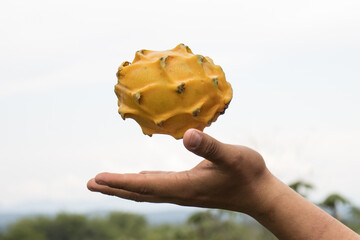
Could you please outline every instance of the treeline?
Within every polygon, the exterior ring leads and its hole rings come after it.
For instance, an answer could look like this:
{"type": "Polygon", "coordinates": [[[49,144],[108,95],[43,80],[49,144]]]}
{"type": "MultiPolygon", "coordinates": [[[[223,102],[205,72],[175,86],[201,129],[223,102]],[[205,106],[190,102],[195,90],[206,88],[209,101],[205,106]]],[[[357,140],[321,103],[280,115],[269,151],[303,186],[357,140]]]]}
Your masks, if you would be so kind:
{"type": "Polygon", "coordinates": [[[113,212],[104,216],[89,216],[85,215],[61,213],[54,217],[41,216],[22,219],[13,224],[5,231],[0,236],[0,240],[206,240],[227,240],[252,239],[257,240],[276,239],[273,235],[257,223],[248,219],[246,221],[240,214],[223,211],[209,210],[196,213],[190,216],[186,222],[181,224],[167,224],[155,225],[149,224],[144,216],[135,214],[117,212],[113,212]]]}
{"type": "MultiPolygon", "coordinates": [[[[272,234],[255,221],[243,214],[226,211],[216,210],[207,210],[195,213],[188,218],[184,223],[178,224],[166,224],[156,225],[150,224],[144,216],[130,213],[114,212],[104,215],[91,216],[87,215],[61,213],[54,217],[40,216],[26,218],[19,220],[0,232],[0,240],[219,240],[239,240],[243,239],[250,240],[267,240],[276,239],[272,234]]],[[[328,212],[356,232],[360,234],[360,209],[354,205],[346,198],[339,194],[333,193],[328,196],[322,201],[316,204],[328,212]]],[[[309,192],[313,189],[312,185],[303,181],[298,181],[288,185],[306,198],[309,192]]]]}
{"type": "MultiPolygon", "coordinates": [[[[250,218],[242,214],[216,210],[208,210],[193,214],[188,218],[186,222],[179,224],[169,224],[153,225],[147,222],[144,216],[136,214],[118,212],[114,212],[101,216],[92,216],[76,214],[61,213],[54,217],[41,216],[25,218],[18,221],[13,224],[0,234],[0,240],[216,240],[220,239],[225,240],[271,240],[276,239],[271,233],[256,222],[250,218]]],[[[342,219],[343,222],[354,230],[360,233],[360,215],[359,218],[354,217],[342,219]]]]}

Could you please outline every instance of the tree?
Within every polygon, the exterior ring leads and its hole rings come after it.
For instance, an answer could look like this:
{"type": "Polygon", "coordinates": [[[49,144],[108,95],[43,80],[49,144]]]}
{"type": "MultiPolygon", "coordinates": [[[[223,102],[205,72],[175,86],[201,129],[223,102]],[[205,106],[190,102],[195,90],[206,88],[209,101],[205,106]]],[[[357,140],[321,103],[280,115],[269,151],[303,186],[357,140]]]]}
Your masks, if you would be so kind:
{"type": "Polygon", "coordinates": [[[9,227],[2,237],[1,240],[33,240],[33,239],[40,240],[47,240],[45,233],[41,230],[41,226],[47,224],[47,219],[42,217],[34,217],[32,218],[27,218],[19,220],[14,224],[9,227]]]}
{"type": "Polygon", "coordinates": [[[360,234],[360,208],[355,206],[352,206],[351,209],[351,218],[347,225],[353,230],[358,233],[360,234]]]}
{"type": "Polygon", "coordinates": [[[196,213],[189,217],[187,223],[192,231],[189,232],[188,239],[199,240],[216,240],[220,239],[225,240],[240,240],[244,239],[263,240],[269,240],[276,239],[269,231],[256,222],[251,220],[243,214],[235,214],[229,211],[224,211],[206,210],[208,211],[200,212],[196,213]]]}
{"type": "Polygon", "coordinates": [[[114,212],[104,217],[90,217],[85,215],[61,213],[54,217],[45,217],[43,216],[26,218],[18,221],[11,225],[4,233],[0,240],[80,240],[84,239],[89,240],[126,240],[145,239],[147,223],[144,217],[139,215],[114,212]]]}
{"type": "Polygon", "coordinates": [[[289,184],[289,187],[293,189],[295,191],[301,195],[306,198],[308,197],[308,191],[314,189],[314,186],[310,183],[300,180],[297,181],[293,183],[289,184]]]}
{"type": "Polygon", "coordinates": [[[147,226],[147,222],[145,217],[136,214],[116,212],[112,212],[108,217],[108,223],[113,230],[113,235],[114,239],[119,240],[133,240],[144,239],[146,234],[147,226]]]}
{"type": "Polygon", "coordinates": [[[326,197],[324,201],[319,204],[322,207],[329,210],[331,215],[337,219],[340,220],[341,217],[339,211],[339,206],[342,205],[350,205],[350,201],[344,197],[339,194],[335,193],[333,193],[326,197]]]}
{"type": "Polygon", "coordinates": [[[191,236],[190,230],[187,225],[181,224],[164,224],[160,225],[156,225],[151,227],[147,233],[145,240],[159,240],[163,239],[170,240],[182,240],[195,239],[189,236],[191,236]]]}

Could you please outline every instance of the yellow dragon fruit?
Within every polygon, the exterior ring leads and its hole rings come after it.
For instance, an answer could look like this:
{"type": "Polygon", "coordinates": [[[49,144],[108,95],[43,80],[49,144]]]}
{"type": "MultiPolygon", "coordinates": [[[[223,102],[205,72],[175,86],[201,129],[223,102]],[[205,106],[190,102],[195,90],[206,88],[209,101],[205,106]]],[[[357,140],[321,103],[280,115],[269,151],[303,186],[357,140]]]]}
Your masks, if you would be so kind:
{"type": "Polygon", "coordinates": [[[161,51],[140,50],[136,52],[135,58],[132,63],[128,62],[124,62],[118,69],[117,76],[118,82],[115,88],[115,92],[118,98],[119,113],[123,119],[128,118],[134,119],[141,127],[144,134],[151,136],[156,133],[163,134],[168,134],[177,139],[182,138],[186,130],[190,128],[195,128],[201,130],[208,126],[217,119],[219,115],[224,113],[232,98],[232,89],[230,84],[226,81],[224,72],[220,66],[214,64],[212,60],[208,57],[193,54],[189,47],[183,44],[181,44],[171,50],[161,51]]]}

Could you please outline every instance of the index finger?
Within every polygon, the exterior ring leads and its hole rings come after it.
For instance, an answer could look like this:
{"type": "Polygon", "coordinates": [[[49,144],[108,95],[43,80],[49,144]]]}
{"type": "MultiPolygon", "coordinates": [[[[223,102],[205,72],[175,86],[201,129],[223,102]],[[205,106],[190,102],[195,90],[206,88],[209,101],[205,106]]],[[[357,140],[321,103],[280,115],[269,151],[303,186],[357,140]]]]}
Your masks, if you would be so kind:
{"type": "Polygon", "coordinates": [[[125,174],[111,173],[100,173],[95,177],[95,181],[97,184],[104,185],[114,188],[125,190],[131,192],[137,193],[143,195],[149,195],[169,198],[181,198],[188,191],[190,184],[190,180],[186,172],[176,172],[177,173],[141,174],[133,174],[129,173],[125,174]]]}

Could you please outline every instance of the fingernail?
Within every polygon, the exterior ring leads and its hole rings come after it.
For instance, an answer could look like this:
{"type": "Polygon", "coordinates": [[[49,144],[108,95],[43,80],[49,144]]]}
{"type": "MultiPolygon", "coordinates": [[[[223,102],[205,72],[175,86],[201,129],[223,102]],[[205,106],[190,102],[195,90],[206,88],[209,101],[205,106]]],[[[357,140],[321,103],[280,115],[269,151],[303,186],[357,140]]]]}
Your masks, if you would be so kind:
{"type": "Polygon", "coordinates": [[[202,138],[199,132],[197,131],[193,131],[193,132],[190,139],[189,146],[190,148],[195,149],[200,145],[202,138]]]}

